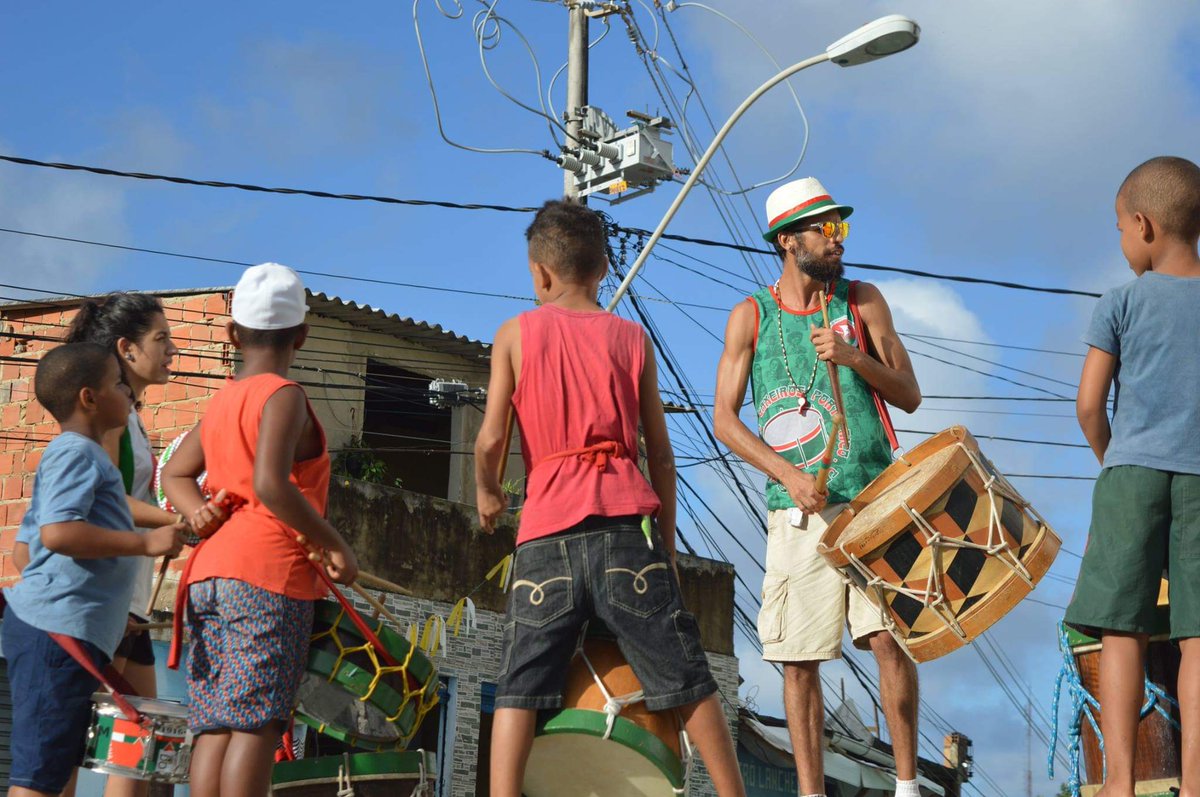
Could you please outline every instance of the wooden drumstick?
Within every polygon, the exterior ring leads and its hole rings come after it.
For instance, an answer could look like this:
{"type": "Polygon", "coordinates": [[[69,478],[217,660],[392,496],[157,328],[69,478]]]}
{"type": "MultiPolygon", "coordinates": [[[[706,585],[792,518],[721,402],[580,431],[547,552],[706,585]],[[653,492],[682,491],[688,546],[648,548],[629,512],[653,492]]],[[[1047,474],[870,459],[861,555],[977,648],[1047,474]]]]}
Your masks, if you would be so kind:
{"type": "Polygon", "coordinates": [[[134,632],[144,631],[163,630],[172,628],[173,623],[169,621],[164,622],[156,622],[134,623],[129,624],[128,630],[134,632]]]}
{"type": "Polygon", "coordinates": [[[389,591],[408,596],[413,594],[411,590],[388,580],[367,572],[359,570],[357,581],[361,582],[375,588],[389,591]]]}
{"type": "Polygon", "coordinates": [[[821,462],[816,479],[816,488],[818,492],[825,493],[832,463],[833,451],[845,422],[843,416],[837,412],[833,417],[831,433],[826,442],[826,446],[822,454],[821,462]]]}
{"type": "Polygon", "coordinates": [[[173,557],[168,555],[163,557],[163,559],[156,576],[151,596],[146,608],[146,617],[151,616],[162,586],[169,564],[173,557]]]}
{"type": "Polygon", "coordinates": [[[510,403],[506,419],[502,455],[499,466],[498,480],[502,487],[510,453],[512,432],[514,424],[515,414],[514,409],[510,403]]]}
{"type": "MultiPolygon", "coordinates": [[[[828,373],[837,413],[844,413],[844,407],[840,385],[840,380],[838,375],[837,366],[832,360],[826,361],[828,373]]],[[[831,329],[826,296],[823,289],[819,294],[819,298],[823,321],[825,327],[831,329]]]]}

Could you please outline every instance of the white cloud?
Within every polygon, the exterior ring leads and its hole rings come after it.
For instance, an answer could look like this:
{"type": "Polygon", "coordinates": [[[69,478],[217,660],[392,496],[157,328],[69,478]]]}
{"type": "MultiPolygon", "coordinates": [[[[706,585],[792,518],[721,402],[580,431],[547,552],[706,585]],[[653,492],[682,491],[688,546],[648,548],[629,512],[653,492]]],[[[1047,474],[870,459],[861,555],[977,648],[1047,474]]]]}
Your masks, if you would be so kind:
{"type": "MultiPolygon", "coordinates": [[[[17,230],[120,243],[127,239],[124,193],[111,179],[6,164],[0,171],[0,213],[5,227],[17,230]]],[[[0,272],[10,284],[54,290],[67,286],[73,291],[87,290],[105,268],[120,258],[116,251],[0,232],[0,272]]],[[[46,294],[27,294],[32,299],[46,294]]],[[[21,294],[4,288],[6,294],[21,294]]]]}

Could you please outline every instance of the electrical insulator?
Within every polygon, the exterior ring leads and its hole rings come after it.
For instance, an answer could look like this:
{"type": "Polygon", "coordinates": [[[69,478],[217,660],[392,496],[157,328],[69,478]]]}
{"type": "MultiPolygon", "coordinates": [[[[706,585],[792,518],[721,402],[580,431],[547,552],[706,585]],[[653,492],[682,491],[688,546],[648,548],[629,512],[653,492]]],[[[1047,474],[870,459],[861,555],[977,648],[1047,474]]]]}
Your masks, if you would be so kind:
{"type": "Polygon", "coordinates": [[[585,164],[595,167],[599,166],[603,163],[603,159],[595,152],[588,150],[581,150],[579,154],[579,159],[585,164]]]}
{"type": "Polygon", "coordinates": [[[597,148],[598,154],[603,158],[607,160],[615,160],[619,158],[621,153],[620,148],[614,145],[606,143],[598,143],[597,148]]]}
{"type": "Polygon", "coordinates": [[[584,165],[579,159],[573,156],[564,154],[559,159],[560,166],[565,170],[578,174],[584,170],[584,165]]]}

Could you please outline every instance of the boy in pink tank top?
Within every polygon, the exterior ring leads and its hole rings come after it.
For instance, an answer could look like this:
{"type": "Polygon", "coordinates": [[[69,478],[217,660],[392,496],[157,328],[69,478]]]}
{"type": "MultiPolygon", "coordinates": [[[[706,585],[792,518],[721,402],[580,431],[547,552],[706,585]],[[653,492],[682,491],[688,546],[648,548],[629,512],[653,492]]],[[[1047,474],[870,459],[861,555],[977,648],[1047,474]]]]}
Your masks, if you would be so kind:
{"type": "Polygon", "coordinates": [[[308,654],[315,601],[328,591],[294,537],[299,534],[328,553],[327,573],[336,583],[351,584],[357,575],[357,560],[339,533],[323,518],[331,468],[324,435],[301,386],[286,376],[307,335],[305,290],[294,270],[276,264],[263,264],[246,270],[234,291],[228,335],[243,357],[242,369],[214,396],[196,434],[189,434],[163,469],[164,493],[185,517],[204,506],[195,478],[207,469],[209,485],[242,501],[218,529],[198,528],[204,539],[189,559],[180,587],[193,643],[188,662],[189,728],[196,735],[189,784],[193,797],[215,797],[236,787],[238,794],[267,795],[276,746],[291,717],[308,654]]]}
{"type": "Polygon", "coordinates": [[[649,339],[638,325],[604,312],[596,303],[599,284],[607,272],[605,231],[598,215],[574,201],[550,201],[541,208],[527,231],[529,266],[540,307],[503,323],[495,337],[485,418],[476,444],[477,501],[481,524],[489,533],[508,502],[498,481],[509,412],[516,412],[527,476],[527,496],[518,533],[495,704],[490,777],[492,797],[520,797],[539,709],[560,709],[569,665],[587,622],[599,621],[615,635],[620,648],[642,685],[646,707],[652,711],[678,710],[722,797],[745,795],[730,735],[700,639],[696,618],[684,608],[675,571],[675,467],[657,382],[656,363],[649,339]],[[642,475],[637,464],[639,423],[645,438],[650,484],[642,475]],[[643,532],[643,517],[657,515],[656,528],[643,532]]]}

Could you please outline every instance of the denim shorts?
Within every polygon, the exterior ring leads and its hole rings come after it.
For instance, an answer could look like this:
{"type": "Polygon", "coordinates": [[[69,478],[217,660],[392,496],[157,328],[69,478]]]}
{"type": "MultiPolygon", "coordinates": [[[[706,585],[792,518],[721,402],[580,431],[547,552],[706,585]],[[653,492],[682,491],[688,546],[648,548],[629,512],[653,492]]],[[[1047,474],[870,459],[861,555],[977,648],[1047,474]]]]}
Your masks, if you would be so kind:
{"type": "MultiPolygon", "coordinates": [[[[99,682],[90,675],[46,632],[24,623],[9,606],[2,623],[2,640],[13,702],[12,721],[10,785],[55,794],[63,790],[76,766],[82,761],[92,709],[91,695],[99,688],[99,682]]],[[[91,643],[80,643],[100,669],[108,663],[108,658],[91,643]]]]}
{"type": "Polygon", "coordinates": [[[684,608],[679,587],[657,530],[652,533],[653,548],[649,547],[638,516],[604,517],[592,516],[565,531],[520,545],[516,551],[505,623],[503,653],[495,700],[497,708],[559,709],[570,663],[587,622],[600,620],[615,636],[623,655],[642,684],[647,710],[660,711],[693,703],[717,691],[702,645],[696,618],[684,608]]]}

